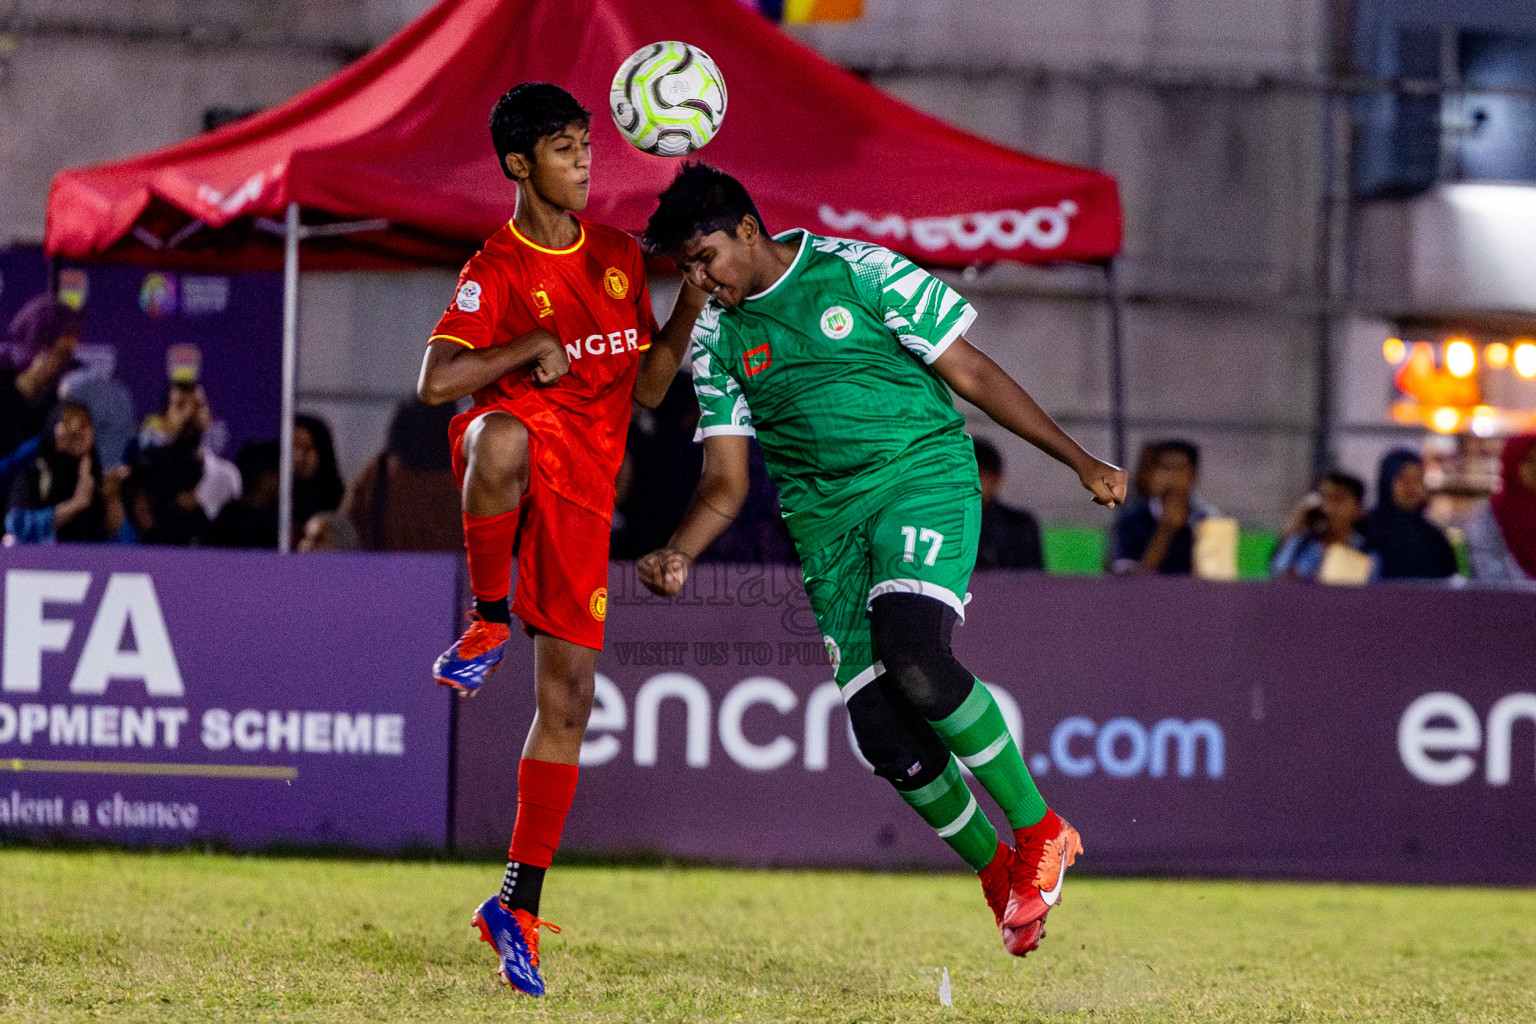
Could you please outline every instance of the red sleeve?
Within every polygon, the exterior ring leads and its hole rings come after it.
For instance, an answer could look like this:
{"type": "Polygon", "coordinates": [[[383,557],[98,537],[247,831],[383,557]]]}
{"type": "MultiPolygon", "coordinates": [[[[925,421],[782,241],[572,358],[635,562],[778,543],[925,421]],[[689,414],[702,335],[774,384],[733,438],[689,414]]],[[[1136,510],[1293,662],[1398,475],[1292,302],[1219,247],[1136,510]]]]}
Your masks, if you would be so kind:
{"type": "Polygon", "coordinates": [[[519,301],[508,287],[504,273],[487,259],[483,252],[473,257],[464,267],[459,276],[454,299],[435,327],[429,340],[444,338],[474,349],[482,349],[508,341],[503,325],[507,321],[508,304],[519,301]]]}
{"type": "Polygon", "coordinates": [[[651,298],[645,261],[638,245],[631,240],[632,262],[631,278],[638,283],[633,290],[636,312],[636,322],[640,332],[646,336],[640,347],[642,351],[648,348],[651,340],[659,331],[659,325],[656,320],[651,298]]]}

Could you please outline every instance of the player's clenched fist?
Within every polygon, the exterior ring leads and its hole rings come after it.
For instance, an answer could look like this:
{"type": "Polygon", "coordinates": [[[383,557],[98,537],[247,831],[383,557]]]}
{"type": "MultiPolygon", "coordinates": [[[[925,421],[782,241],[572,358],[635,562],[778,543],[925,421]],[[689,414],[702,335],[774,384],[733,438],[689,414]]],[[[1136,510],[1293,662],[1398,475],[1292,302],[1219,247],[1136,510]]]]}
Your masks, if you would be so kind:
{"type": "Polygon", "coordinates": [[[640,581],[655,594],[669,597],[677,594],[686,581],[692,559],[682,552],[669,548],[661,548],[644,556],[636,562],[640,581]]]}
{"type": "Polygon", "coordinates": [[[531,372],[535,383],[540,386],[547,386],[556,382],[570,370],[570,360],[568,354],[555,335],[546,330],[542,332],[547,336],[547,345],[534,362],[531,372]]]}
{"type": "Polygon", "coordinates": [[[1080,473],[1080,481],[1093,495],[1094,503],[1113,508],[1125,500],[1129,476],[1125,470],[1094,458],[1080,473]]]}

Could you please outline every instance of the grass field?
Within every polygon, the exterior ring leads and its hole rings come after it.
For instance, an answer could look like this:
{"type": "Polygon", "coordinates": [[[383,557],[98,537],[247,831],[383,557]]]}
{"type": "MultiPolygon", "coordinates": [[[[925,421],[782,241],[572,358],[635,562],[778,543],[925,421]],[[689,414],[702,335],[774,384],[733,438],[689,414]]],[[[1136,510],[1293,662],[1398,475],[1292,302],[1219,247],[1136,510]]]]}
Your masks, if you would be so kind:
{"type": "Polygon", "coordinates": [[[764,872],[658,867],[568,867],[550,873],[543,909],[566,930],[545,938],[544,963],[551,994],[541,1002],[512,996],[494,983],[492,958],[467,925],[471,910],[500,880],[496,865],[0,849],[0,1021],[575,1021],[1017,1022],[1022,1021],[1529,1021],[1536,1017],[1536,892],[1075,878],[1039,952],[1019,961],[1002,953],[974,880],[960,875],[764,872]],[[940,967],[950,970],[955,1005],[944,1008],[937,999],[940,967]]]}

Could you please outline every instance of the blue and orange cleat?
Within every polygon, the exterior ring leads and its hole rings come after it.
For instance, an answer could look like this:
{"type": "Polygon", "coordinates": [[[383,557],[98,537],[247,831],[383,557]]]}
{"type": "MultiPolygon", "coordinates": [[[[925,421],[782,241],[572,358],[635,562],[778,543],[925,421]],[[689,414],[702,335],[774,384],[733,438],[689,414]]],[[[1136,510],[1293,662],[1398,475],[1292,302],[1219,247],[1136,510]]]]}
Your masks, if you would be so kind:
{"type": "Polygon", "coordinates": [[[510,637],[510,628],[507,624],[488,622],[470,612],[470,626],[456,643],[436,659],[433,669],[434,677],[438,685],[452,687],[462,696],[473,695],[502,661],[506,644],[510,637]]]}
{"type": "Polygon", "coordinates": [[[500,901],[499,896],[493,895],[482,904],[473,915],[471,924],[480,930],[482,940],[492,945],[498,953],[500,977],[510,986],[528,995],[537,997],[545,994],[545,986],[539,970],[539,927],[559,934],[560,928],[523,910],[509,911],[500,901]]]}

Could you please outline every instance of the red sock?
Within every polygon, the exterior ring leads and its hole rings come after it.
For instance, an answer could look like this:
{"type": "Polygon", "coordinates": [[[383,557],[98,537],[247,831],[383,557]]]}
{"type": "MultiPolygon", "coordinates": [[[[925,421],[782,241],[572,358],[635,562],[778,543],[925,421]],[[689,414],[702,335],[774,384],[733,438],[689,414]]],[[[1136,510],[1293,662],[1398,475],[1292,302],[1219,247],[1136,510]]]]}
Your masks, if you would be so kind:
{"type": "Polygon", "coordinates": [[[492,516],[478,516],[465,512],[463,519],[471,588],[476,597],[489,601],[506,599],[510,591],[512,551],[518,525],[518,508],[492,516]]]}
{"type": "Polygon", "coordinates": [[[546,869],[552,863],[574,795],[578,774],[578,766],[523,758],[520,762],[518,777],[518,809],[509,851],[509,860],[546,869]]]}

